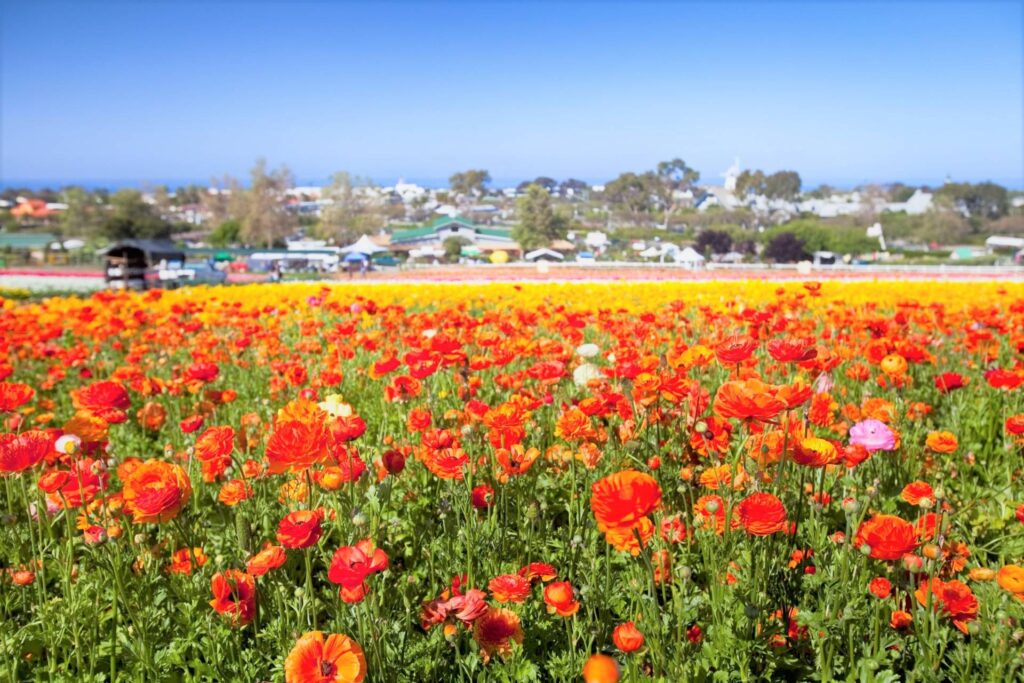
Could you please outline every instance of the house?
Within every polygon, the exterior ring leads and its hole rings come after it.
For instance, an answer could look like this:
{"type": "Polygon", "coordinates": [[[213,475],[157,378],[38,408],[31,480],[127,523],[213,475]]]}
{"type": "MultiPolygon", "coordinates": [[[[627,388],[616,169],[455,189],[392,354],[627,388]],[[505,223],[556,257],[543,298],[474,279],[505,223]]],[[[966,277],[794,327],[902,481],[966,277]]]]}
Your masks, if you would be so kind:
{"type": "Polygon", "coordinates": [[[885,205],[885,210],[895,212],[903,211],[909,215],[921,215],[932,209],[934,194],[918,189],[904,202],[890,202],[885,205]]]}
{"type": "Polygon", "coordinates": [[[38,219],[49,218],[55,214],[56,210],[49,207],[45,201],[38,199],[25,199],[17,204],[10,212],[12,216],[18,219],[38,219]]]}
{"type": "Polygon", "coordinates": [[[423,248],[442,249],[445,241],[451,238],[460,238],[477,247],[483,252],[493,251],[520,252],[520,246],[512,239],[510,230],[501,228],[480,226],[461,216],[442,216],[428,226],[414,229],[397,230],[392,234],[389,248],[393,251],[410,251],[423,248]]]}

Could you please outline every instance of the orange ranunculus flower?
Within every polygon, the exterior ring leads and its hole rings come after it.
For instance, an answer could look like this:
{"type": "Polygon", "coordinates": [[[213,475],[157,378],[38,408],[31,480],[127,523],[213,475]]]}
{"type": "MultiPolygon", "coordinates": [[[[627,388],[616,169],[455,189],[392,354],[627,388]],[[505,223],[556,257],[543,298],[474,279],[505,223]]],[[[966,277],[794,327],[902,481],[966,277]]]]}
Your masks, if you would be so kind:
{"type": "Polygon", "coordinates": [[[192,491],[190,482],[186,471],[178,465],[159,460],[152,459],[142,463],[132,471],[124,482],[123,493],[126,511],[132,514],[134,523],[160,523],[173,519],[188,502],[192,491]]]}
{"type": "Polygon", "coordinates": [[[282,546],[274,545],[268,545],[248,560],[246,564],[246,571],[254,577],[260,577],[281,566],[287,561],[287,554],[285,550],[282,546]]]}
{"type": "Polygon", "coordinates": [[[88,411],[98,416],[109,423],[117,423],[124,422],[127,418],[125,410],[130,407],[130,398],[123,385],[118,382],[107,380],[96,382],[71,392],[72,401],[75,408],[88,411]]]}
{"type": "Polygon", "coordinates": [[[97,415],[85,410],[78,410],[62,428],[63,432],[76,436],[86,443],[98,443],[107,440],[109,424],[97,415]]]}
{"type": "Polygon", "coordinates": [[[363,539],[354,545],[341,547],[334,553],[328,572],[328,580],[341,586],[340,595],[345,602],[360,602],[365,596],[369,588],[366,578],[372,574],[387,570],[390,561],[384,550],[377,548],[371,539],[363,539]]]}
{"type": "Polygon", "coordinates": [[[757,341],[749,337],[737,335],[729,338],[718,344],[714,349],[715,355],[721,365],[735,365],[744,361],[751,357],[758,345],[757,341]]]}
{"type": "Polygon", "coordinates": [[[722,384],[714,398],[714,413],[720,417],[725,418],[767,421],[775,417],[786,408],[786,404],[775,395],[775,388],[756,379],[750,379],[742,381],[730,381],[722,384]]]}
{"type": "Polygon", "coordinates": [[[0,473],[6,474],[20,472],[28,469],[39,463],[48,455],[54,452],[54,438],[46,432],[35,430],[30,430],[17,435],[8,433],[0,434],[0,473]]]}
{"type": "Polygon", "coordinates": [[[901,498],[908,503],[915,506],[920,504],[922,500],[927,499],[934,500],[934,493],[931,485],[923,481],[917,480],[906,485],[901,492],[901,498]]]}
{"type": "Polygon", "coordinates": [[[161,404],[154,401],[148,401],[138,410],[136,415],[138,422],[145,430],[155,432],[160,430],[166,420],[167,412],[165,407],[161,404]]]}
{"type": "Polygon", "coordinates": [[[876,577],[869,582],[869,592],[877,598],[880,599],[885,599],[891,596],[892,589],[892,585],[890,581],[883,577],[876,577]]]}
{"type": "Polygon", "coordinates": [[[592,485],[591,507],[599,528],[603,532],[615,528],[629,528],[657,508],[661,500],[661,490],[656,480],[649,475],[633,470],[624,470],[607,476],[599,480],[592,485]]]}
{"type": "Polygon", "coordinates": [[[519,574],[502,574],[489,581],[488,588],[496,602],[503,603],[508,602],[521,603],[530,595],[532,584],[530,580],[519,574]]]}
{"type": "Polygon", "coordinates": [[[521,644],[523,640],[523,633],[518,615],[510,610],[503,608],[497,608],[491,607],[473,622],[473,629],[474,637],[480,648],[482,657],[486,663],[493,655],[498,654],[504,658],[509,656],[512,652],[512,642],[521,644]]]}
{"type": "Polygon", "coordinates": [[[747,532],[754,536],[767,536],[783,530],[786,524],[786,510],[781,500],[775,495],[768,493],[754,493],[749,496],[739,503],[736,509],[740,522],[747,532]]]}
{"type": "Polygon", "coordinates": [[[180,548],[172,554],[171,563],[168,567],[169,573],[191,575],[193,570],[197,567],[193,567],[193,557],[195,560],[195,564],[201,567],[205,565],[209,559],[201,547],[190,548],[180,548]]]}
{"type": "Polygon", "coordinates": [[[633,621],[629,621],[624,623],[617,625],[613,631],[612,639],[614,643],[619,650],[625,653],[631,653],[643,646],[645,639],[643,635],[636,627],[633,621]]]}
{"type": "Polygon", "coordinates": [[[576,441],[593,439],[597,437],[597,433],[592,424],[589,417],[579,408],[573,407],[560,415],[556,421],[555,430],[556,435],[568,441],[576,441]]]}
{"type": "Polygon", "coordinates": [[[1024,568],[1011,564],[1000,568],[996,574],[996,580],[1000,587],[1012,593],[1019,599],[1024,600],[1024,568]]]}
{"type": "Polygon", "coordinates": [[[544,589],[544,600],[547,605],[548,613],[556,613],[561,616],[566,617],[573,616],[578,611],[580,604],[575,598],[574,590],[571,584],[567,581],[558,581],[547,584],[544,589]]]}
{"type": "Polygon", "coordinates": [[[655,529],[654,525],[647,516],[640,518],[632,527],[620,527],[610,528],[605,532],[606,540],[611,546],[620,551],[629,553],[637,557],[642,549],[653,536],[655,529]]]}
{"type": "Polygon", "coordinates": [[[312,631],[301,636],[287,657],[285,663],[285,683],[361,683],[365,678],[367,666],[363,650],[354,640],[345,635],[331,634],[324,638],[322,631],[312,631]]]}
{"type": "Polygon", "coordinates": [[[295,471],[307,469],[311,466],[328,462],[329,458],[329,429],[323,420],[289,420],[276,423],[266,447],[266,456],[269,463],[269,473],[277,474],[290,470],[295,471]]]}
{"type": "Polygon", "coordinates": [[[926,447],[933,452],[945,454],[952,453],[958,448],[958,441],[956,436],[950,432],[946,431],[930,432],[926,440],[926,447]]]}
{"type": "Polygon", "coordinates": [[[210,602],[211,607],[220,614],[226,615],[234,626],[243,626],[249,623],[255,615],[256,597],[255,581],[251,575],[234,569],[228,569],[214,575],[211,580],[211,589],[214,597],[210,602]]]}
{"type": "Polygon", "coordinates": [[[929,581],[923,581],[916,590],[915,595],[919,603],[923,606],[927,606],[930,592],[932,596],[932,607],[936,609],[941,608],[952,620],[957,629],[964,633],[968,633],[967,623],[975,619],[978,611],[978,601],[968,586],[961,581],[955,580],[945,582],[938,578],[933,578],[929,581]]]}
{"type": "Polygon", "coordinates": [[[0,413],[12,412],[32,399],[35,394],[35,390],[27,384],[8,382],[4,381],[0,383],[0,413]]]}
{"type": "Polygon", "coordinates": [[[816,468],[824,467],[838,462],[842,458],[842,454],[833,442],[814,436],[796,440],[793,446],[791,457],[793,461],[805,466],[816,468]]]}
{"type": "Polygon", "coordinates": [[[588,658],[583,667],[582,675],[585,683],[617,683],[620,678],[620,674],[619,665],[613,657],[603,654],[594,654],[588,658]]]}
{"type": "Polygon", "coordinates": [[[205,430],[197,439],[194,446],[194,455],[201,463],[204,481],[209,483],[217,480],[224,476],[227,469],[232,463],[231,454],[234,448],[235,430],[229,426],[214,426],[205,430]]]}
{"type": "Polygon", "coordinates": [[[501,468],[499,478],[507,479],[513,476],[519,476],[527,473],[541,453],[537,448],[525,449],[520,443],[508,448],[500,448],[495,451],[495,458],[501,468]]]}
{"type": "Polygon", "coordinates": [[[315,510],[300,510],[289,513],[280,521],[277,533],[277,539],[280,544],[289,549],[302,549],[312,546],[319,540],[321,533],[321,522],[324,515],[321,509],[315,510]]]}
{"type": "Polygon", "coordinates": [[[906,374],[908,367],[907,360],[902,355],[893,353],[886,356],[881,361],[880,366],[881,370],[887,375],[894,378],[901,377],[906,374]]]}
{"type": "Polygon", "coordinates": [[[913,524],[896,516],[884,514],[878,514],[862,523],[855,534],[854,545],[858,548],[865,544],[870,548],[869,556],[875,559],[888,560],[898,560],[915,549],[918,543],[913,524]]]}
{"type": "Polygon", "coordinates": [[[900,630],[908,628],[912,624],[913,618],[911,614],[902,610],[897,610],[892,612],[890,620],[890,627],[896,630],[900,630]]]}
{"type": "Polygon", "coordinates": [[[253,488],[240,479],[232,479],[223,484],[218,494],[218,500],[229,507],[233,507],[242,501],[247,499],[253,495],[253,488]]]}

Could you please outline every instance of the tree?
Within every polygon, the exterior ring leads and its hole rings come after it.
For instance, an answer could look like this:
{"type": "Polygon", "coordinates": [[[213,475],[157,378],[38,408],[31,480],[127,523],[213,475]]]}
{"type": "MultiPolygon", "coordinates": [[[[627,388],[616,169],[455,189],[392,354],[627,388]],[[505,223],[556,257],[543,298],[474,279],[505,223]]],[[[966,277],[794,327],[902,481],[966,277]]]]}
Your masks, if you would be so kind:
{"type": "Polygon", "coordinates": [[[530,185],[527,189],[526,194],[518,200],[517,207],[519,222],[513,229],[512,236],[520,245],[524,252],[549,245],[553,241],[564,237],[567,227],[567,219],[555,211],[552,205],[550,193],[540,185],[530,185]]]}
{"type": "Polygon", "coordinates": [[[480,169],[476,169],[463,172],[457,172],[450,176],[449,181],[452,192],[457,195],[479,197],[485,194],[485,185],[492,180],[487,170],[480,169]]]}
{"type": "Polygon", "coordinates": [[[767,197],[775,199],[793,200],[799,196],[802,182],[798,173],[794,171],[778,171],[765,178],[764,185],[764,193],[767,197]]]}
{"type": "Polygon", "coordinates": [[[452,236],[445,239],[442,245],[445,253],[446,260],[453,263],[459,260],[463,246],[471,244],[469,240],[465,238],[456,236],[452,236]]]}
{"type": "Polygon", "coordinates": [[[951,201],[967,218],[994,219],[1006,215],[1009,207],[1009,201],[1007,189],[990,181],[976,184],[964,183],[945,183],[936,193],[937,198],[945,198],[951,201]]]}
{"type": "Polygon", "coordinates": [[[625,172],[606,185],[604,194],[608,201],[625,209],[635,223],[639,223],[643,214],[649,213],[652,209],[654,194],[658,181],[655,175],[650,172],[641,175],[631,172],[625,172]]]}
{"type": "Polygon", "coordinates": [[[340,242],[350,242],[362,235],[371,233],[383,226],[384,221],[379,209],[383,208],[379,202],[374,202],[367,192],[374,187],[369,179],[350,176],[349,172],[341,171],[332,175],[330,184],[323,190],[322,199],[328,202],[321,211],[321,231],[323,235],[333,237],[340,242]]]}
{"type": "Polygon", "coordinates": [[[700,177],[700,173],[694,169],[690,168],[680,157],[667,161],[662,161],[657,165],[656,174],[658,180],[657,189],[657,194],[664,212],[664,228],[667,229],[671,215],[683,205],[684,199],[683,194],[688,191],[692,191],[700,177]]]}
{"type": "Polygon", "coordinates": [[[228,219],[220,224],[209,237],[210,244],[216,247],[225,247],[239,243],[241,231],[241,222],[237,219],[228,219]]]}
{"type": "Polygon", "coordinates": [[[265,159],[259,158],[250,172],[250,187],[243,191],[232,193],[232,201],[238,195],[238,209],[242,224],[242,237],[248,244],[263,244],[270,248],[293,230],[296,223],[295,216],[284,209],[282,201],[284,191],[294,184],[293,177],[287,166],[281,165],[278,169],[268,172],[265,159]]]}
{"type": "Polygon", "coordinates": [[[764,256],[778,263],[791,263],[810,259],[804,247],[804,243],[791,232],[783,232],[774,236],[768,244],[764,252],[764,256]]]}
{"type": "Polygon", "coordinates": [[[695,249],[702,254],[724,254],[729,252],[732,248],[732,238],[726,231],[706,230],[697,235],[695,249]]]}
{"type": "Polygon", "coordinates": [[[759,195],[764,194],[766,177],[763,171],[757,170],[744,170],[737,176],[736,185],[736,194],[742,197],[750,194],[759,195]]]}
{"type": "Polygon", "coordinates": [[[70,186],[63,189],[60,199],[68,208],[61,213],[59,222],[61,232],[63,237],[76,236],[84,236],[92,233],[96,229],[95,203],[86,190],[78,186],[70,186]]]}
{"type": "Polygon", "coordinates": [[[156,213],[153,206],[144,201],[141,193],[137,190],[125,188],[117,191],[111,198],[111,213],[102,224],[102,233],[111,240],[134,238],[140,239],[167,238],[171,233],[171,224],[156,213]]]}
{"type": "Polygon", "coordinates": [[[563,197],[578,196],[584,193],[589,189],[589,185],[583,181],[574,178],[570,178],[561,182],[559,186],[560,193],[563,197]]]}

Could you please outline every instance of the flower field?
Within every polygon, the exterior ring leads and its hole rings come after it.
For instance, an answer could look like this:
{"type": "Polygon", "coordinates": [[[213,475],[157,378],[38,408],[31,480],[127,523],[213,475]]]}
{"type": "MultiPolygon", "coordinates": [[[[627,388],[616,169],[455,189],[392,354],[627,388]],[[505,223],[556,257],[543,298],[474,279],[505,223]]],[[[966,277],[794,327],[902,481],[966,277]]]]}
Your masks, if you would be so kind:
{"type": "Polygon", "coordinates": [[[1020,680],[1024,671],[1024,284],[1012,282],[733,282],[624,283],[261,285],[17,301],[0,299],[0,609],[0,681],[359,681],[1020,680]]]}

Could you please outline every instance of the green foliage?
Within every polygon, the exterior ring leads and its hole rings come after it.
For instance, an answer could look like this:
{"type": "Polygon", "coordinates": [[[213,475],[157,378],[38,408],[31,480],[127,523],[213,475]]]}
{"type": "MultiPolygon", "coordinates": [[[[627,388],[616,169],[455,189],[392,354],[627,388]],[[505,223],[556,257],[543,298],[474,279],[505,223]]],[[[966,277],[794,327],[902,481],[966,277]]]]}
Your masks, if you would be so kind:
{"type": "Polygon", "coordinates": [[[445,258],[450,262],[457,262],[460,258],[462,247],[472,243],[466,238],[455,236],[446,238],[442,244],[445,254],[445,258]]]}
{"type": "Polygon", "coordinates": [[[485,192],[485,185],[492,180],[487,170],[480,169],[474,169],[463,172],[458,172],[451,175],[449,179],[449,184],[453,193],[458,195],[478,197],[482,196],[485,192]]]}
{"type": "Polygon", "coordinates": [[[236,219],[230,219],[221,223],[213,232],[209,238],[210,244],[215,247],[224,247],[234,245],[239,243],[241,232],[241,222],[236,219]]]}
{"type": "Polygon", "coordinates": [[[857,255],[879,249],[877,240],[867,237],[865,229],[854,226],[843,226],[823,223],[816,219],[798,219],[764,231],[762,238],[767,242],[784,233],[791,234],[798,238],[808,254],[818,251],[831,251],[841,255],[846,254],[857,255]]]}
{"type": "Polygon", "coordinates": [[[961,183],[947,183],[937,190],[935,194],[937,198],[944,198],[952,201],[957,208],[965,212],[970,218],[993,219],[1006,215],[1009,207],[1008,191],[1003,187],[991,182],[984,182],[979,184],[961,183]]]}
{"type": "Polygon", "coordinates": [[[171,224],[156,213],[153,206],[144,201],[140,192],[133,189],[120,189],[111,198],[111,212],[102,224],[102,234],[112,240],[131,238],[145,239],[160,238],[168,238],[171,234],[171,224]]]}
{"type": "Polygon", "coordinates": [[[549,246],[554,240],[564,238],[568,222],[566,218],[554,210],[549,192],[541,186],[535,184],[528,187],[524,196],[520,197],[517,203],[517,212],[518,222],[512,232],[512,237],[526,251],[549,246]]]}

